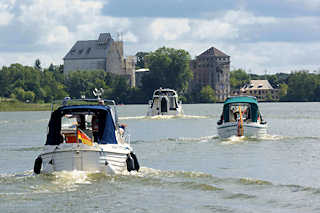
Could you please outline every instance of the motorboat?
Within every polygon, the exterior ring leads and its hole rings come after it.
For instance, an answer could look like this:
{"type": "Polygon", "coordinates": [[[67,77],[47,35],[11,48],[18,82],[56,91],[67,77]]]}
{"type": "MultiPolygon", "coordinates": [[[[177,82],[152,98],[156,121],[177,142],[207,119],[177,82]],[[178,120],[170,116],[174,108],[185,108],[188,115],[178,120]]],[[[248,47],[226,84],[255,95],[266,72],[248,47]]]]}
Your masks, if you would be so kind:
{"type": "Polygon", "coordinates": [[[178,95],[176,91],[172,89],[166,88],[160,88],[156,90],[155,90],[153,94],[152,100],[149,101],[147,116],[166,115],[173,115],[177,116],[183,114],[182,105],[181,101],[179,101],[178,95]]]}
{"type": "Polygon", "coordinates": [[[130,144],[130,138],[126,131],[125,125],[119,125],[115,101],[98,98],[96,99],[75,99],[67,98],[61,101],[55,101],[52,105],[51,117],[48,126],[47,138],[42,152],[36,159],[34,165],[34,173],[49,173],[59,171],[72,171],[76,170],[80,171],[97,172],[108,174],[120,174],[127,171],[139,170],[139,164],[137,159],[130,144]],[[56,103],[61,103],[56,110],[55,107],[56,103]]]}
{"type": "Polygon", "coordinates": [[[219,121],[217,123],[217,127],[218,135],[222,138],[228,138],[232,136],[258,137],[257,138],[265,136],[267,133],[267,122],[263,120],[263,119],[258,107],[258,103],[256,97],[250,96],[233,96],[226,99],[223,105],[223,111],[219,121]]]}

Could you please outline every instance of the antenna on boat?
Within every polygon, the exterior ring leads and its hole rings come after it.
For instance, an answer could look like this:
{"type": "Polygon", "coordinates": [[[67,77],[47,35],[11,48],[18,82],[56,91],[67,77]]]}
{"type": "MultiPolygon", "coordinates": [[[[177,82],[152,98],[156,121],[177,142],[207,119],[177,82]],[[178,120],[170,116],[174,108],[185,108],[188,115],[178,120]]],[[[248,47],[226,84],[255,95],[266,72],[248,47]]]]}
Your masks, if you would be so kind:
{"type": "Polygon", "coordinates": [[[72,97],[65,97],[63,100],[63,106],[66,106],[68,103],[69,100],[70,102],[71,98],[72,97]]]}
{"type": "Polygon", "coordinates": [[[104,89],[102,88],[98,89],[96,87],[93,91],[94,96],[96,96],[98,100],[100,100],[103,93],[104,93],[104,89]]]}

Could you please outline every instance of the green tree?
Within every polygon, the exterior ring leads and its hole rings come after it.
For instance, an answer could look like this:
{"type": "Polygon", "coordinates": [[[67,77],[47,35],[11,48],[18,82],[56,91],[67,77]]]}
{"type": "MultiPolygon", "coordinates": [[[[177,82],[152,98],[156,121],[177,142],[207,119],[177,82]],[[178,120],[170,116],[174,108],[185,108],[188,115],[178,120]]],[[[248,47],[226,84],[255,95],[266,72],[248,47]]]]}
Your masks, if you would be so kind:
{"type": "Polygon", "coordinates": [[[176,49],[163,47],[158,49],[154,52],[152,52],[145,57],[146,62],[147,66],[150,70],[150,73],[142,78],[142,88],[146,91],[151,95],[153,91],[157,88],[162,87],[166,87],[171,88],[176,90],[181,94],[187,91],[189,81],[192,79],[192,73],[189,66],[190,58],[189,53],[181,49],[176,49]]]}
{"type": "Polygon", "coordinates": [[[290,75],[288,79],[288,88],[287,95],[285,99],[285,100],[290,101],[312,101],[313,99],[314,91],[316,90],[317,86],[317,80],[314,74],[309,74],[308,71],[299,71],[291,74],[290,75]]]}
{"type": "Polygon", "coordinates": [[[230,86],[232,90],[239,89],[246,84],[249,83],[249,76],[246,72],[246,71],[241,69],[237,69],[230,72],[230,86]]]}
{"type": "Polygon", "coordinates": [[[288,89],[288,85],[284,83],[282,83],[281,85],[280,83],[279,91],[280,89],[279,94],[280,100],[282,100],[286,97],[288,89]]]}
{"type": "Polygon", "coordinates": [[[203,103],[212,103],[216,102],[215,91],[210,87],[212,86],[208,85],[203,87],[202,88],[200,92],[200,102],[203,103]]]}

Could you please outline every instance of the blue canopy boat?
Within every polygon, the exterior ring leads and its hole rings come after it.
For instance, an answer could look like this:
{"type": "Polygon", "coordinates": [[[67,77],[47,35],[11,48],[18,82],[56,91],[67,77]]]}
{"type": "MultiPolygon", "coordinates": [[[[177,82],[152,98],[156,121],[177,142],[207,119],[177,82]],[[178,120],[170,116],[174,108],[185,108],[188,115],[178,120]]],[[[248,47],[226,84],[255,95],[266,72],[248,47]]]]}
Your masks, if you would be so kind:
{"type": "Polygon", "coordinates": [[[111,100],[95,99],[78,99],[72,100],[69,98],[62,101],[63,105],[53,111],[54,105],[57,101],[52,104],[52,112],[48,127],[47,139],[42,153],[36,158],[34,166],[34,173],[48,173],[56,171],[70,171],[77,170],[81,171],[100,172],[108,174],[117,174],[124,171],[139,170],[139,163],[129,143],[127,135],[125,131],[125,127],[118,124],[117,114],[115,102],[111,100]],[[104,105],[106,103],[113,106],[104,105]]]}
{"type": "Polygon", "coordinates": [[[267,123],[263,119],[258,107],[258,103],[255,97],[249,96],[234,96],[232,97],[228,97],[225,101],[223,107],[223,111],[220,119],[217,123],[217,128],[219,136],[223,138],[227,138],[233,136],[259,137],[264,137],[267,133],[267,123]]]}

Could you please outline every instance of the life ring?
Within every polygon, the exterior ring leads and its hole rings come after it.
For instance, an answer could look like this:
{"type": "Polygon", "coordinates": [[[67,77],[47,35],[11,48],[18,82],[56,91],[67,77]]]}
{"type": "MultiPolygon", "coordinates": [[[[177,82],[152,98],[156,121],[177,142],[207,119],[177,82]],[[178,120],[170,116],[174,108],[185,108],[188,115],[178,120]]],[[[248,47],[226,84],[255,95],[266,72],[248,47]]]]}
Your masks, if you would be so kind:
{"type": "Polygon", "coordinates": [[[42,164],[42,160],[41,156],[38,156],[35,161],[34,168],[34,173],[36,174],[40,174],[42,164]]]}

